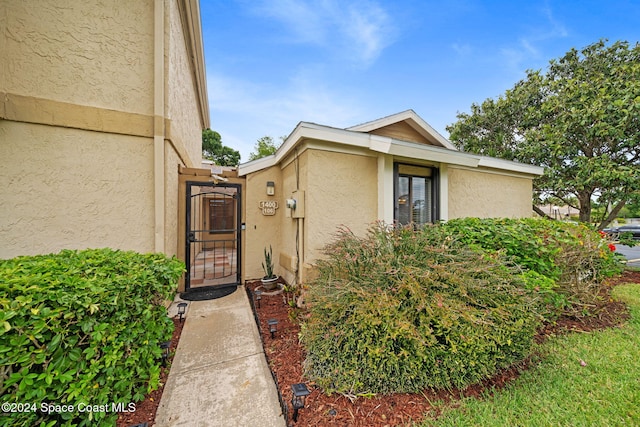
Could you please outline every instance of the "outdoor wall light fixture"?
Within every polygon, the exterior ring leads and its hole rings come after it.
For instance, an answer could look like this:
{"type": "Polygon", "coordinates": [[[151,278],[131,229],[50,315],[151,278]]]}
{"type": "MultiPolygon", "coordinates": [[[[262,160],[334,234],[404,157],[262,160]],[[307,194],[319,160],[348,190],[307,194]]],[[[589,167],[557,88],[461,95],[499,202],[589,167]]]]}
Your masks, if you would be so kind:
{"type": "Polygon", "coordinates": [[[298,411],[304,408],[305,404],[306,396],[310,394],[310,392],[307,387],[304,383],[298,383],[291,386],[293,393],[292,402],[291,400],[294,411],[293,414],[293,421],[297,422],[298,415],[298,411]]]}
{"type": "Polygon", "coordinates": [[[179,321],[183,321],[183,316],[185,315],[186,311],[187,303],[183,302],[179,303],[178,304],[177,306],[178,308],[179,321]]]}
{"type": "Polygon", "coordinates": [[[268,322],[269,327],[269,331],[271,335],[271,338],[274,339],[275,337],[275,333],[277,330],[278,319],[268,319],[267,324],[268,322]]]}
{"type": "Polygon", "coordinates": [[[273,196],[275,193],[275,183],[272,181],[267,181],[266,186],[266,194],[270,196],[273,196]]]}
{"type": "Polygon", "coordinates": [[[257,304],[257,307],[260,308],[262,291],[260,290],[255,290],[255,300],[257,304]]]}
{"type": "Polygon", "coordinates": [[[168,341],[160,343],[160,347],[162,350],[162,356],[161,354],[162,360],[162,366],[166,366],[167,361],[169,357],[169,351],[171,343],[170,341],[168,341]]]}

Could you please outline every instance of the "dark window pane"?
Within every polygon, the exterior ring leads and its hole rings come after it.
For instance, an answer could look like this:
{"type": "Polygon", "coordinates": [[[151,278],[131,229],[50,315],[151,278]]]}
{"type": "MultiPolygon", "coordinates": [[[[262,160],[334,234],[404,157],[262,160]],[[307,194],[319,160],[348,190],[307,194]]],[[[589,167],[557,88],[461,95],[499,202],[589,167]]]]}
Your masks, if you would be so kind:
{"type": "Polygon", "coordinates": [[[230,198],[221,198],[219,199],[212,199],[209,201],[210,227],[211,232],[230,230],[234,229],[234,200],[230,198]]]}

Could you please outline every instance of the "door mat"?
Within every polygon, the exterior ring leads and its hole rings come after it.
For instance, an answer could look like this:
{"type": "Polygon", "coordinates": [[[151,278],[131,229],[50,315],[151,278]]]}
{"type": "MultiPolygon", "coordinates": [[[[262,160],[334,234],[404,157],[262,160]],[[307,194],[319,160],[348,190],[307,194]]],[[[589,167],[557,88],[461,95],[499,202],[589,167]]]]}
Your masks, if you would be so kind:
{"type": "Polygon", "coordinates": [[[196,290],[192,290],[180,294],[180,298],[187,301],[198,301],[211,300],[221,298],[231,294],[237,290],[237,286],[228,286],[220,288],[196,290]]]}

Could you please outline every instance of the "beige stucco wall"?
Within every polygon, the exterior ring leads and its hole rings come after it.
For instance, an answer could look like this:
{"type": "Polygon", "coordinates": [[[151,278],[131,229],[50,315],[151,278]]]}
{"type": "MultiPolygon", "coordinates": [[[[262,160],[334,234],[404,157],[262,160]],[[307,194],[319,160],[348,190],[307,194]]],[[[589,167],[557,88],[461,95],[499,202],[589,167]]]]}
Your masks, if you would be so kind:
{"type": "Polygon", "coordinates": [[[490,170],[473,170],[458,168],[450,166],[448,170],[448,214],[449,219],[464,217],[530,217],[532,210],[532,178],[501,174],[490,170]]]}
{"type": "Polygon", "coordinates": [[[66,248],[109,247],[147,252],[153,250],[153,211],[148,207],[153,206],[152,188],[148,184],[152,178],[152,139],[110,134],[0,120],[0,158],[2,162],[0,169],[0,233],[0,258],[10,258],[14,256],[55,252],[66,248]],[[94,148],[100,146],[99,157],[94,148]]]}
{"type": "MultiPolygon", "coordinates": [[[[185,40],[185,22],[181,20],[178,4],[182,0],[119,2],[109,1],[35,0],[27,2],[0,2],[0,162],[0,176],[4,185],[0,186],[0,257],[40,253],[71,247],[111,247],[144,251],[162,250],[169,254],[176,254],[180,218],[178,212],[178,166],[200,165],[201,131],[205,121],[198,106],[204,91],[198,91],[185,40]],[[159,15],[163,25],[154,28],[157,6],[163,7],[159,15]],[[155,48],[165,49],[159,60],[154,62],[155,48]],[[154,98],[157,94],[161,108],[154,109],[154,98]],[[163,78],[165,83],[154,84],[155,77],[163,78]],[[29,197],[16,197],[27,192],[29,197]],[[154,155],[158,160],[154,169],[154,155]]],[[[199,30],[192,31],[199,38],[199,30]]]]}
{"type": "Polygon", "coordinates": [[[165,194],[165,244],[164,252],[169,255],[173,255],[177,254],[178,246],[178,221],[180,221],[178,214],[178,203],[179,169],[178,165],[182,164],[177,154],[171,145],[165,140],[165,174],[164,178],[165,194]]]}
{"type": "Polygon", "coordinates": [[[177,0],[171,0],[166,2],[165,12],[167,25],[165,29],[165,66],[166,91],[165,116],[168,120],[165,132],[168,138],[165,143],[165,253],[173,255],[178,253],[178,221],[183,221],[178,216],[178,172],[180,166],[197,167],[201,164],[202,156],[201,146],[202,140],[202,124],[197,104],[197,96],[196,89],[193,79],[187,77],[193,77],[187,52],[184,30],[180,16],[177,0]]]}
{"type": "Polygon", "coordinates": [[[166,32],[168,41],[165,67],[167,71],[166,116],[170,119],[171,125],[170,132],[171,140],[178,148],[183,147],[187,157],[184,161],[188,167],[200,167],[202,156],[202,132],[203,124],[200,118],[196,87],[193,78],[192,67],[187,53],[185,37],[177,3],[177,0],[170,0],[167,7],[168,21],[168,27],[166,32]]]}
{"type": "Polygon", "coordinates": [[[152,114],[153,73],[153,0],[128,1],[125,8],[118,2],[105,2],[98,0],[31,0],[27,1],[0,1],[0,16],[5,17],[6,28],[0,28],[0,91],[77,104],[148,114],[152,114]]]}
{"type": "Polygon", "coordinates": [[[261,278],[264,274],[260,263],[264,260],[263,249],[272,245],[275,261],[277,274],[282,274],[278,263],[278,259],[281,248],[281,225],[284,214],[284,193],[282,183],[282,174],[279,166],[275,166],[246,176],[244,204],[243,208],[245,213],[245,225],[243,251],[244,279],[252,279],[261,278]],[[277,201],[279,206],[274,216],[263,216],[259,206],[260,201],[277,201]],[[266,181],[275,181],[275,196],[266,196],[266,181]]]}
{"type": "Polygon", "coordinates": [[[321,257],[323,247],[332,240],[338,227],[343,225],[348,227],[357,235],[363,235],[371,224],[377,220],[378,202],[377,158],[373,157],[316,150],[308,150],[309,155],[308,170],[308,186],[306,196],[304,261],[308,264],[321,257]]]}

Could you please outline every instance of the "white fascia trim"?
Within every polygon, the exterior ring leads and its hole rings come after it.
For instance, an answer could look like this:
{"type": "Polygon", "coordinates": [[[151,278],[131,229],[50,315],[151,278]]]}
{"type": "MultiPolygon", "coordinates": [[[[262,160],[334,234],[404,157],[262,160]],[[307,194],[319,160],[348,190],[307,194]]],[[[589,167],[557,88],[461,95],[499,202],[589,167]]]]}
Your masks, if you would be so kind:
{"type": "MultiPolygon", "coordinates": [[[[421,117],[414,113],[416,117],[412,119],[417,123],[420,128],[424,129],[444,147],[453,150],[458,151],[457,147],[451,142],[443,136],[425,121],[421,117]]],[[[413,128],[419,131],[419,129],[413,128]]]]}
{"type": "Polygon", "coordinates": [[[276,155],[269,155],[269,156],[238,165],[238,175],[242,176],[268,168],[276,164],[276,155]]]}
{"type": "Polygon", "coordinates": [[[343,129],[333,128],[305,122],[300,122],[293,131],[273,155],[239,165],[238,170],[239,176],[243,176],[275,165],[281,162],[293,149],[302,139],[309,139],[331,142],[352,146],[367,148],[369,147],[369,134],[364,134],[347,131],[343,129]]]}
{"type": "Polygon", "coordinates": [[[437,147],[428,145],[395,140],[385,137],[375,135],[371,135],[371,143],[370,148],[375,151],[396,156],[443,163],[473,167],[477,167],[479,163],[479,156],[469,154],[451,150],[441,147],[437,147]]]}
{"type": "Polygon", "coordinates": [[[301,121],[273,155],[242,164],[238,168],[238,175],[242,176],[268,168],[280,163],[302,140],[311,140],[331,142],[347,146],[369,149],[375,152],[394,156],[475,168],[482,167],[531,175],[542,175],[544,171],[543,167],[533,166],[511,161],[476,155],[442,147],[396,140],[392,138],[350,130],[334,128],[301,121]]]}
{"type": "Polygon", "coordinates": [[[480,156],[479,166],[484,167],[509,171],[532,175],[541,176],[544,172],[544,168],[539,166],[530,165],[513,161],[483,156],[480,156]]]}

